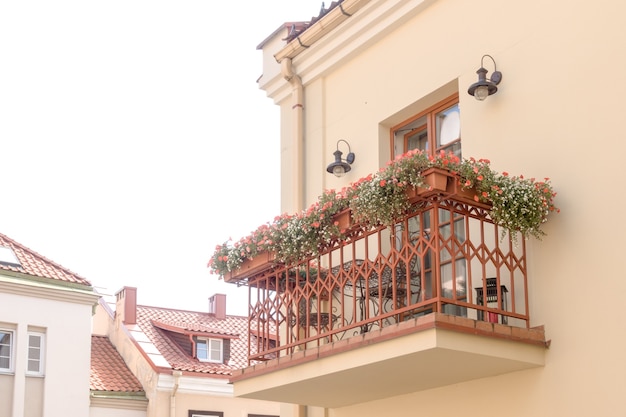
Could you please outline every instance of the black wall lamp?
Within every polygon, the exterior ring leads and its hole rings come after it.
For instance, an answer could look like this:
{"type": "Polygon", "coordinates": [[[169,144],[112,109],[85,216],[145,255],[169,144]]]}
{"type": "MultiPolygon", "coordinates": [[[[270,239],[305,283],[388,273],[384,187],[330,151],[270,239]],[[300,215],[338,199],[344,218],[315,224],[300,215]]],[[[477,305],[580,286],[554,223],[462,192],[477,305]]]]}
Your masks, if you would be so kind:
{"type": "Polygon", "coordinates": [[[481,67],[476,72],[478,75],[478,81],[470,86],[467,92],[481,102],[487,97],[497,92],[497,86],[501,81],[502,77],[502,73],[496,70],[496,64],[494,59],[489,55],[484,55],[481,59],[481,67]],[[492,61],[494,65],[494,70],[489,79],[486,76],[488,72],[483,65],[484,57],[489,57],[492,61]]]}
{"type": "Polygon", "coordinates": [[[334,174],[336,177],[340,177],[351,170],[351,165],[355,159],[355,154],[351,151],[350,146],[347,141],[342,139],[337,141],[337,150],[333,154],[335,158],[334,162],[328,165],[327,172],[334,174]],[[339,149],[339,143],[342,142],[346,144],[348,148],[348,153],[345,160],[341,158],[343,154],[339,149]]]}

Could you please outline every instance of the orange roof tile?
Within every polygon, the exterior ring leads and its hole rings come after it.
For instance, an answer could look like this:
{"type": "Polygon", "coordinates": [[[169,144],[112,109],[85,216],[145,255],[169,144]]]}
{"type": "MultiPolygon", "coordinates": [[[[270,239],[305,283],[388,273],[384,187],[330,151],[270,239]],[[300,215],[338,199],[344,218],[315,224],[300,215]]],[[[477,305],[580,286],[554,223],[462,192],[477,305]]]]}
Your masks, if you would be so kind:
{"type": "Polygon", "coordinates": [[[64,267],[48,259],[8,237],[0,233],[0,245],[12,249],[20,263],[20,266],[0,262],[0,270],[4,270],[22,273],[37,277],[45,278],[84,285],[91,286],[91,283],[84,278],[64,267]]]}
{"type": "Polygon", "coordinates": [[[226,337],[234,336],[238,336],[238,334],[227,331],[214,327],[207,326],[201,323],[196,323],[178,322],[167,320],[152,320],[153,325],[164,330],[187,334],[200,335],[218,335],[226,337]]]}
{"type": "MultiPolygon", "coordinates": [[[[247,366],[248,321],[247,317],[227,315],[224,319],[217,319],[214,314],[145,306],[137,306],[137,324],[143,333],[159,352],[172,369],[203,374],[221,375],[230,376],[233,371],[247,366]],[[192,356],[181,344],[186,343],[190,334],[210,333],[216,336],[221,335],[230,340],[230,357],[227,364],[202,362],[192,356]]],[[[141,349],[142,344],[138,344],[141,349]]]]}
{"type": "Polygon", "coordinates": [[[95,391],[122,392],[144,392],[143,388],[137,379],[128,368],[122,358],[106,336],[92,336],[91,341],[91,359],[90,390],[95,391]]]}

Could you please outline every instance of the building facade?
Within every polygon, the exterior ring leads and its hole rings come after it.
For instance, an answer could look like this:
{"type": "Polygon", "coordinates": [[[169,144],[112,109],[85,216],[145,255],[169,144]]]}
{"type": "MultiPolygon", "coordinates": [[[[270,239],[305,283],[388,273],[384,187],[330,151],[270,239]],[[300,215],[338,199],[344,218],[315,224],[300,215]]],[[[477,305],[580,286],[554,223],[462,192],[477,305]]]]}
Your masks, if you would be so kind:
{"type": "MultiPolygon", "coordinates": [[[[620,77],[606,77],[606,86],[587,85],[601,74],[621,74],[626,67],[626,30],[621,23],[626,6],[618,1],[584,2],[532,1],[486,5],[456,0],[346,0],[334,2],[311,22],[287,23],[262,42],[263,72],[258,84],[281,110],[281,190],[283,212],[305,211],[327,189],[339,190],[375,172],[406,151],[417,149],[434,156],[443,151],[464,158],[487,158],[495,171],[537,178],[550,177],[561,212],[541,226],[546,236],[513,242],[477,236],[476,230],[492,230],[489,208],[449,197],[445,190],[414,212],[418,243],[410,247],[418,266],[410,265],[405,249],[395,248],[393,239],[412,226],[362,233],[324,253],[314,274],[309,260],[303,259],[305,282],[288,269],[253,269],[233,281],[251,285],[251,325],[261,332],[265,356],[250,352],[250,366],[232,377],[236,395],[293,404],[284,415],[333,416],[493,415],[503,413],[510,416],[587,415],[620,416],[626,361],[621,353],[626,334],[619,320],[619,300],[626,290],[620,271],[622,223],[599,216],[599,202],[618,208],[624,201],[604,177],[619,178],[621,152],[625,147],[617,132],[626,84],[620,77]],[[396,271],[400,264],[406,286],[385,297],[369,281],[373,275],[381,285],[386,268],[396,271]],[[339,149],[350,169],[340,178],[328,172],[339,149]],[[486,98],[470,94],[486,72],[486,98]],[[442,230],[456,220],[464,224],[453,239],[442,230]],[[275,318],[274,329],[258,323],[259,311],[275,318]],[[362,238],[380,244],[376,250],[353,243],[362,238]],[[413,271],[418,275],[419,290],[409,291],[413,271]],[[484,308],[491,290],[497,306],[484,308]],[[252,294],[266,293],[258,309],[252,294]],[[398,256],[406,265],[388,259],[379,254],[398,256]],[[605,149],[591,150],[591,143],[601,143],[605,149]],[[445,267],[454,271],[444,283],[445,267]],[[591,303],[593,294],[601,295],[597,303],[591,303]],[[428,257],[438,269],[426,266],[428,257]],[[394,309],[382,303],[393,299],[394,309]],[[344,158],[353,152],[351,164],[344,158]]],[[[401,272],[391,272],[396,284],[401,272]]]]}
{"type": "Polygon", "coordinates": [[[114,309],[101,300],[94,318],[94,333],[108,338],[143,388],[148,404],[145,412],[147,417],[250,416],[274,417],[280,415],[280,403],[238,398],[233,397],[233,386],[228,382],[233,372],[245,366],[247,346],[247,318],[226,314],[226,295],[217,294],[210,298],[206,312],[201,312],[137,305],[137,288],[125,287],[117,293],[114,309]]]}
{"type": "Polygon", "coordinates": [[[86,279],[44,257],[6,236],[0,234],[0,415],[10,417],[34,417],[67,415],[84,416],[89,415],[90,342],[92,310],[99,297],[86,279]]]}
{"type": "Polygon", "coordinates": [[[106,336],[92,335],[91,340],[90,406],[90,417],[146,417],[146,411],[148,403],[144,390],[137,378],[132,373],[106,336]]]}

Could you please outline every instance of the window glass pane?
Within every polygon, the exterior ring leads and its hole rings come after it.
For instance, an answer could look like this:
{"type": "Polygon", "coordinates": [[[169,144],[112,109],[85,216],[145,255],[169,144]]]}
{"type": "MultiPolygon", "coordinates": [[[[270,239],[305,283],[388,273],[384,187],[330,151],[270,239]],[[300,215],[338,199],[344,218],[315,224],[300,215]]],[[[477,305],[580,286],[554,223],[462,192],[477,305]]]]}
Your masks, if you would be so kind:
{"type": "Polygon", "coordinates": [[[442,264],[440,269],[442,286],[443,296],[447,298],[463,298],[466,294],[466,264],[465,259],[457,259],[454,264],[454,271],[451,263],[442,264]]]}
{"type": "Polygon", "coordinates": [[[38,348],[29,348],[28,353],[28,358],[30,359],[34,359],[39,360],[40,356],[40,349],[38,348]]]}
{"type": "Polygon", "coordinates": [[[28,371],[31,372],[39,373],[40,371],[40,362],[37,360],[30,360],[29,358],[28,365],[28,371]]]}
{"type": "Polygon", "coordinates": [[[447,263],[440,266],[440,275],[442,290],[442,296],[448,298],[452,298],[452,269],[450,263],[447,263]]]}
{"type": "Polygon", "coordinates": [[[418,119],[395,131],[394,132],[394,156],[400,155],[412,149],[420,149],[425,151],[429,149],[428,142],[427,116],[423,116],[418,119]]]}
{"type": "Polygon", "coordinates": [[[432,276],[430,271],[428,271],[424,273],[425,284],[424,293],[425,299],[429,299],[433,297],[433,293],[432,276]]]}
{"type": "Polygon", "coordinates": [[[5,331],[0,331],[0,369],[11,370],[11,355],[12,333],[5,331]]]}
{"type": "Polygon", "coordinates": [[[465,241],[465,226],[464,219],[462,218],[454,221],[454,233],[456,238],[462,243],[465,241]]]}
{"type": "Polygon", "coordinates": [[[42,334],[34,333],[29,333],[28,338],[28,354],[27,371],[31,373],[35,373],[40,374],[43,370],[43,363],[42,365],[43,357],[43,353],[44,337],[42,334]]]}
{"type": "Polygon", "coordinates": [[[455,263],[456,283],[456,293],[457,297],[462,298],[466,297],[467,290],[466,267],[466,259],[457,259],[455,263]]]}
{"type": "Polygon", "coordinates": [[[41,347],[41,336],[35,335],[29,335],[29,346],[32,347],[37,347],[37,348],[41,347]]]}
{"type": "Polygon", "coordinates": [[[393,158],[413,149],[419,149],[432,156],[440,151],[451,152],[460,158],[461,152],[460,112],[457,96],[450,97],[415,115],[416,119],[408,119],[405,123],[393,128],[393,158]]]}
{"type": "Polygon", "coordinates": [[[210,359],[214,361],[221,361],[222,340],[210,340],[211,352],[210,359]]]}
{"type": "Polygon", "coordinates": [[[451,153],[455,155],[460,158],[462,158],[461,146],[461,142],[459,140],[448,145],[439,148],[439,151],[443,151],[442,150],[446,153],[451,153]]]}
{"type": "Polygon", "coordinates": [[[437,148],[448,144],[460,138],[460,117],[458,104],[455,105],[443,111],[436,114],[437,148]]]}
{"type": "Polygon", "coordinates": [[[439,214],[438,212],[439,218],[439,222],[442,223],[449,222],[451,217],[450,211],[448,210],[443,209],[439,209],[439,214]]]}
{"type": "Polygon", "coordinates": [[[428,151],[428,136],[427,131],[424,127],[424,129],[413,132],[407,136],[407,149],[405,150],[419,149],[423,151],[428,151]]]}
{"type": "Polygon", "coordinates": [[[204,359],[204,360],[208,359],[208,357],[207,353],[208,353],[206,341],[203,340],[199,340],[196,347],[197,351],[197,355],[198,359],[204,359]]]}

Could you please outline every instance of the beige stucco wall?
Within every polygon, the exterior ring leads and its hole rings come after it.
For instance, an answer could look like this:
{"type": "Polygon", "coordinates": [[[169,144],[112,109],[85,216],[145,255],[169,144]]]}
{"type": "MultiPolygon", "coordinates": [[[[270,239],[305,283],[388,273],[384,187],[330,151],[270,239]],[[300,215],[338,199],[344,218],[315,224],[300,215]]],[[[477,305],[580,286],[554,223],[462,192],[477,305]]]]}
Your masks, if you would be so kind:
{"type": "Polygon", "coordinates": [[[117,395],[113,393],[109,395],[103,395],[100,393],[94,394],[92,393],[90,410],[89,411],[89,417],[147,417],[146,409],[147,401],[144,399],[135,399],[117,395]]]}
{"type": "Polygon", "coordinates": [[[94,407],[93,407],[93,405],[90,409],[89,417],[146,417],[146,412],[141,410],[129,410],[121,408],[94,407]]]}
{"type": "MultiPolygon", "coordinates": [[[[188,410],[223,412],[225,416],[239,416],[246,417],[250,414],[271,415],[279,415],[280,409],[279,405],[275,403],[260,401],[235,398],[231,394],[227,396],[219,396],[200,393],[198,392],[194,393],[187,391],[183,388],[182,392],[177,393],[175,401],[176,403],[176,410],[173,417],[189,417],[188,410]]],[[[157,401],[161,405],[153,416],[158,417],[171,417],[169,408],[170,400],[170,392],[159,392],[157,401]]]]}
{"type": "MultiPolygon", "coordinates": [[[[460,0],[436,0],[419,12],[412,11],[361,50],[345,52],[333,67],[317,71],[314,46],[294,59],[295,72],[302,71],[305,85],[305,194],[308,204],[325,188],[340,188],[378,169],[389,157],[389,127],[421,109],[444,88],[459,88],[463,155],[491,159],[493,169],[537,178],[550,177],[558,194],[557,203],[563,212],[553,216],[544,228],[548,235],[541,241],[528,240],[531,325],[545,325],[547,338],[552,340],[545,367],[330,411],[328,416],[352,416],[475,415],[544,416],[623,415],[621,398],[626,382],[626,357],[622,354],[626,336],[621,320],[621,301],[626,291],[622,262],[624,225],[618,216],[626,198],[615,180],[623,177],[623,155],[626,150],[622,125],[626,83],[621,75],[626,73],[626,3],[618,1],[532,1],[485,4],[460,0]],[[480,103],[466,93],[484,54],[492,55],[504,77],[497,94],[480,103]],[[339,138],[347,140],[357,156],[351,172],[339,179],[325,172],[339,138]]],[[[290,134],[292,120],[284,107],[282,123],[284,136],[290,134]]],[[[387,2],[373,0],[361,13],[369,13],[387,2]]],[[[405,8],[420,2],[394,1],[405,8]]],[[[348,41],[349,28],[337,33],[348,41]]],[[[492,72],[492,61],[485,61],[485,67],[492,72]]],[[[289,97],[277,101],[285,107],[289,97]]],[[[289,155],[289,149],[283,149],[283,159],[289,155]]],[[[291,138],[283,137],[283,144],[288,144],[291,138]]]]}

